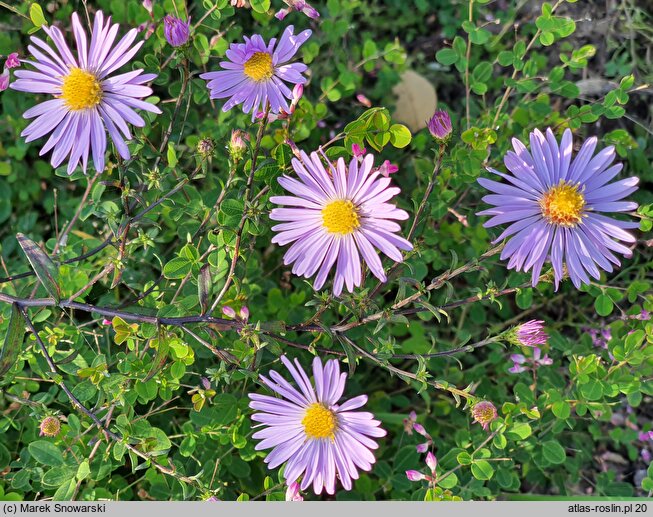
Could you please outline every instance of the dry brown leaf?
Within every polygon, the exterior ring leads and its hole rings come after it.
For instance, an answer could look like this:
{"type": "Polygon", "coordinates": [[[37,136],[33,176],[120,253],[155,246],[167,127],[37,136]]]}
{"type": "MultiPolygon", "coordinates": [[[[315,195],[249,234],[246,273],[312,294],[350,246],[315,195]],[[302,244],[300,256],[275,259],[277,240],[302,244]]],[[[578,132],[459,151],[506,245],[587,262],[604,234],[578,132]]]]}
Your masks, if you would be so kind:
{"type": "Polygon", "coordinates": [[[416,132],[425,127],[427,121],[435,111],[437,103],[437,97],[435,89],[431,83],[421,75],[411,70],[407,70],[401,77],[401,81],[393,89],[393,93],[397,96],[396,108],[392,118],[407,125],[412,132],[416,132]]]}

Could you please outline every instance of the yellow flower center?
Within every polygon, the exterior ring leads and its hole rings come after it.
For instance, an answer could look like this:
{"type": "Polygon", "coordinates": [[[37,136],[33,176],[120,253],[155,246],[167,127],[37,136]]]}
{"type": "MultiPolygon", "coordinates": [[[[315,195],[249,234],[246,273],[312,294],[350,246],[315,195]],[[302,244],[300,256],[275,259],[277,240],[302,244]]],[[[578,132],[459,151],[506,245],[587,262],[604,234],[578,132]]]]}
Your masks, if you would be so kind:
{"type": "Polygon", "coordinates": [[[322,210],[323,226],[329,233],[333,233],[343,235],[351,234],[354,230],[360,226],[357,210],[352,202],[348,200],[338,200],[328,203],[322,210]]]}
{"type": "Polygon", "coordinates": [[[312,403],[307,409],[304,417],[302,421],[306,435],[311,439],[334,438],[334,433],[337,423],[336,414],[321,404],[317,403],[312,403]]]}
{"type": "Polygon", "coordinates": [[[575,226],[581,222],[583,209],[585,205],[585,200],[583,195],[579,190],[578,185],[569,184],[562,180],[558,184],[545,193],[540,202],[542,214],[547,221],[553,224],[569,227],[575,226]]]}
{"type": "Polygon", "coordinates": [[[267,80],[271,78],[274,72],[274,69],[272,63],[272,56],[265,52],[256,52],[244,63],[244,73],[253,80],[258,82],[267,80]]]}
{"type": "Polygon", "coordinates": [[[62,92],[61,97],[69,109],[74,111],[92,108],[100,103],[102,96],[102,90],[100,82],[95,75],[75,67],[71,69],[69,74],[63,78],[62,92]]]}

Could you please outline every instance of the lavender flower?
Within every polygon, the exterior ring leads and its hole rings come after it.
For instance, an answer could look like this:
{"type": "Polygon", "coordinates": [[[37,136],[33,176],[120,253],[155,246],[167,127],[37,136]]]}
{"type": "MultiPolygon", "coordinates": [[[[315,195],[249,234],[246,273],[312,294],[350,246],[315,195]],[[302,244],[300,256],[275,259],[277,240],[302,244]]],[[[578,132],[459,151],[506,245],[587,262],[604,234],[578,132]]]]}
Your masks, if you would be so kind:
{"type": "Polygon", "coordinates": [[[483,430],[487,430],[490,423],[497,418],[497,411],[495,406],[489,401],[484,400],[475,404],[472,409],[471,412],[475,423],[478,423],[482,426],[483,430]]]}
{"type": "Polygon", "coordinates": [[[443,110],[437,110],[429,120],[427,126],[429,131],[435,140],[439,143],[445,143],[450,137],[452,133],[452,126],[449,114],[443,110]]]}
{"type": "Polygon", "coordinates": [[[164,18],[164,34],[167,41],[172,47],[180,47],[188,42],[190,34],[190,20],[185,22],[180,19],[167,14],[164,18]]]}
{"type": "Polygon", "coordinates": [[[531,320],[522,324],[521,324],[514,329],[513,334],[512,342],[517,345],[530,347],[534,347],[538,345],[545,345],[548,340],[548,336],[544,330],[544,321],[540,320],[531,320]]]}
{"type": "Polygon", "coordinates": [[[635,238],[624,229],[638,228],[638,223],[613,219],[597,212],[628,212],[636,209],[638,204],[621,200],[636,190],[638,179],[634,177],[607,184],[623,169],[621,164],[610,166],[615,156],[614,146],[609,146],[592,158],[597,142],[595,137],[588,139],[572,162],[572,132],[566,129],[559,146],[551,130],[547,129],[546,136],[536,129],[530,136],[531,152],[519,140],[513,139],[514,152],[507,152],[503,162],[512,174],[504,174],[492,168],[487,169],[507,180],[511,185],[482,178],[477,181],[494,194],[486,196],[482,199],[495,207],[477,214],[494,216],[483,225],[489,227],[509,223],[508,227],[494,242],[512,236],[502,251],[501,259],[509,259],[508,268],[526,272],[532,269],[532,286],[537,285],[544,262],[549,258],[552,264],[556,291],[564,275],[565,267],[575,287],[590,283],[589,276],[600,279],[599,268],[609,272],[613,270],[612,264],[621,265],[613,251],[630,258],[632,251],[617,240],[634,244],[635,238]]]}
{"type": "Polygon", "coordinates": [[[352,489],[352,479],[358,479],[358,469],[369,471],[376,460],[370,449],[376,449],[378,445],[372,438],[384,437],[386,433],[370,412],[351,411],[364,405],[367,401],[367,395],[361,395],[338,404],[344,390],[347,373],[340,373],[338,360],[328,360],[323,367],[321,360],[316,357],[313,362],[313,385],[296,359],[294,364],[283,355],[281,360],[299,387],[299,391],[274,370],[269,373],[272,380],[260,375],[262,382],[273,391],[281,395],[282,399],[265,395],[249,394],[251,408],[260,412],[252,414],[252,420],[266,427],[254,433],[253,438],[263,440],[255,446],[257,450],[273,449],[265,459],[271,470],[286,462],[283,475],[289,487],[301,477],[300,489],[304,490],[312,484],[315,494],[321,494],[323,487],[329,495],[335,493],[336,474],[346,490],[352,489]]]}
{"type": "Polygon", "coordinates": [[[375,247],[396,262],[404,260],[400,250],[412,250],[412,244],[396,234],[401,228],[394,220],[406,220],[409,214],[387,201],[400,192],[400,188],[390,187],[390,178],[379,178],[380,172],[372,172],[374,157],[369,153],[360,165],[356,158],[352,159],[347,169],[343,158],[339,159],[336,166],[330,163],[328,174],[317,153],[312,153],[310,157],[301,151],[301,161],[293,158],[292,165],[300,179],[283,176],[278,179],[279,183],[294,196],[272,196],[270,202],[291,207],[271,210],[270,219],[284,222],[271,228],[277,233],[271,242],[283,245],[293,243],[284,256],[285,265],[294,263],[292,273],[308,278],[317,274],[313,288],[318,290],[322,288],[332,267],[337,265],[332,290],[337,297],[345,284],[349,292],[362,284],[361,255],[373,274],[383,283],[387,279],[375,247]]]}
{"type": "Polygon", "coordinates": [[[308,3],[304,0],[283,0],[289,7],[279,10],[275,15],[275,17],[280,20],[283,20],[290,12],[295,11],[301,12],[310,18],[316,19],[320,16],[319,12],[308,3]]]}
{"type": "Polygon", "coordinates": [[[222,70],[200,74],[201,78],[205,79],[212,99],[230,98],[222,108],[225,112],[238,104],[242,104],[244,113],[252,112],[252,120],[269,105],[271,113],[289,112],[290,108],[286,99],[292,99],[292,92],[283,81],[295,84],[304,84],[307,80],[302,74],[308,67],[302,63],[287,64],[300,47],[311,35],[311,30],[306,30],[295,36],[293,26],[288,26],[278,42],[273,38],[267,45],[260,35],[255,35],[250,38],[245,37],[245,43],[231,45],[225,54],[229,60],[220,63],[222,70]]]}
{"type": "Polygon", "coordinates": [[[153,90],[143,85],[156,78],[155,74],[142,74],[140,69],[109,77],[109,75],[130,61],[143,43],[133,44],[138,30],[132,29],[114,46],[119,26],[104,18],[103,12],[97,11],[89,45],[83,28],[76,13],[71,16],[77,49],[76,56],[71,52],[60,30],[55,27],[41,27],[54,43],[56,50],[51,49],[43,40],[35,36],[30,37],[33,44],[27,47],[35,61],[23,61],[37,70],[19,70],[14,73],[18,79],[10,85],[13,89],[25,92],[49,94],[54,97],[24,112],[24,119],[36,118],[21,134],[29,142],[53,132],[39,153],[42,155],[54,148],[51,161],[53,167],[57,167],[68,157],[67,173],[71,174],[81,160],[82,169],[86,171],[89,152],[92,152],[94,166],[97,172],[104,171],[107,142],[106,130],[120,155],[126,160],[131,156],[125,141],[132,138],[127,122],[137,127],[145,127],[145,120],[136,113],[135,108],[161,114],[157,107],[140,99],[151,94],[153,90]]]}
{"type": "Polygon", "coordinates": [[[508,371],[512,373],[520,373],[530,369],[534,370],[541,366],[551,365],[554,361],[546,355],[541,358],[541,349],[537,347],[533,347],[533,358],[528,358],[521,354],[512,354],[511,359],[514,364],[508,371]]]}

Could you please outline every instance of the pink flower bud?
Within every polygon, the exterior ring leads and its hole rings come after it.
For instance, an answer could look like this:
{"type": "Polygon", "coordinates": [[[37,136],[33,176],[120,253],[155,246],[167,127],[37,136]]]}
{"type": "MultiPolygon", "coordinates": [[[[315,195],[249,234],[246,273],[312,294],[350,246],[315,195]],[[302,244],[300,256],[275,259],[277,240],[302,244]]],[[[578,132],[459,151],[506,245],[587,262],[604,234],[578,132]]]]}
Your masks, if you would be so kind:
{"type": "Polygon", "coordinates": [[[416,447],[416,451],[421,454],[427,452],[430,442],[424,442],[426,443],[418,444],[416,447]]]}
{"type": "Polygon", "coordinates": [[[408,480],[413,481],[420,481],[424,479],[425,479],[425,475],[418,471],[414,470],[407,470],[406,473],[408,480]]]}
{"type": "Polygon", "coordinates": [[[288,486],[285,497],[286,501],[303,501],[303,497],[300,493],[300,487],[297,482],[293,482],[288,486]]]}
{"type": "Polygon", "coordinates": [[[360,93],[356,95],[356,97],[357,101],[362,105],[368,108],[372,108],[372,103],[366,96],[361,93],[360,93]]]}
{"type": "Polygon", "coordinates": [[[429,436],[425,429],[422,425],[418,423],[414,423],[413,426],[414,431],[423,436],[427,437],[429,436]]]}
{"type": "Polygon", "coordinates": [[[236,313],[234,309],[229,306],[224,306],[222,309],[223,314],[228,317],[230,318],[234,318],[236,317],[236,313]]]}
{"type": "Polygon", "coordinates": [[[169,44],[174,47],[179,47],[187,43],[190,35],[190,20],[186,22],[182,20],[169,15],[166,15],[164,19],[164,35],[169,44]]]}
{"type": "Polygon", "coordinates": [[[247,321],[248,321],[250,314],[249,310],[247,306],[243,306],[240,310],[239,314],[241,319],[246,322],[247,321]]]}
{"type": "Polygon", "coordinates": [[[17,53],[11,53],[7,58],[4,65],[6,69],[10,69],[19,67],[20,66],[20,62],[17,53]]]}
{"type": "Polygon", "coordinates": [[[381,175],[385,177],[389,177],[389,175],[395,173],[399,170],[397,165],[392,164],[389,160],[385,160],[378,169],[381,173],[381,175]]]}
{"type": "Polygon", "coordinates": [[[450,138],[452,131],[452,126],[449,114],[443,110],[437,110],[429,120],[427,124],[429,131],[435,140],[440,143],[445,143],[450,138]]]}
{"type": "Polygon", "coordinates": [[[426,457],[425,461],[432,473],[435,473],[436,468],[437,464],[437,458],[429,451],[426,457]]]}
{"type": "Polygon", "coordinates": [[[151,14],[152,14],[153,8],[153,4],[152,0],[143,0],[142,4],[145,9],[151,14]]]}
{"type": "Polygon", "coordinates": [[[7,89],[9,85],[10,81],[10,75],[8,69],[4,69],[3,73],[0,76],[0,91],[3,91],[7,89]]]}

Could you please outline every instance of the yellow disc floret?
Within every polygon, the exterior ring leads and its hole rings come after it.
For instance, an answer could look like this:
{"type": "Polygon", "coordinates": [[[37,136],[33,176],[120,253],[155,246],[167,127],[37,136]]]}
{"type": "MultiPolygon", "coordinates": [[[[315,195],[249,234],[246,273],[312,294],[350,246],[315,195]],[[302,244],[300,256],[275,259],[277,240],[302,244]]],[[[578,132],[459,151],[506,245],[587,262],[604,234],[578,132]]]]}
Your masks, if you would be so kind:
{"type": "Polygon", "coordinates": [[[337,423],[336,415],[330,409],[319,403],[312,403],[306,410],[305,416],[302,421],[306,435],[312,439],[322,439],[326,438],[333,439],[337,423]]]}
{"type": "Polygon", "coordinates": [[[274,68],[272,64],[272,57],[269,53],[263,52],[256,52],[244,63],[244,73],[250,78],[258,82],[265,81],[271,78],[274,73],[274,68]]]}
{"type": "Polygon", "coordinates": [[[100,103],[102,96],[102,90],[101,85],[96,76],[86,71],[73,67],[68,75],[63,78],[62,92],[61,97],[70,110],[82,110],[92,108],[100,103]]]}
{"type": "Polygon", "coordinates": [[[343,235],[351,234],[356,229],[360,226],[357,210],[352,202],[348,200],[338,200],[328,203],[322,210],[323,226],[329,233],[333,233],[343,235]]]}
{"type": "Polygon", "coordinates": [[[557,185],[551,188],[545,193],[540,201],[540,205],[542,214],[547,221],[552,224],[568,227],[572,227],[581,222],[585,200],[583,195],[579,190],[578,185],[569,184],[562,180],[557,185]]]}

